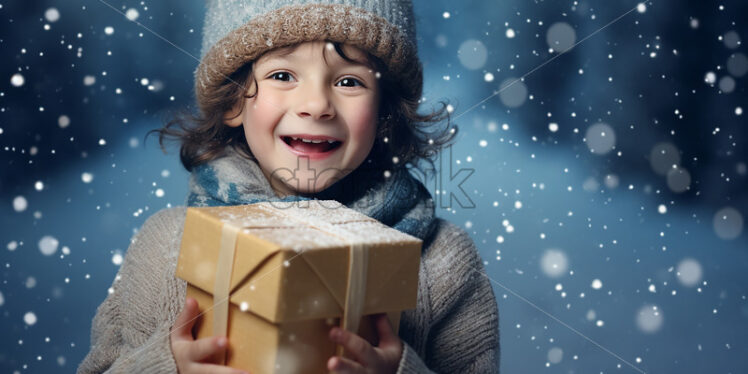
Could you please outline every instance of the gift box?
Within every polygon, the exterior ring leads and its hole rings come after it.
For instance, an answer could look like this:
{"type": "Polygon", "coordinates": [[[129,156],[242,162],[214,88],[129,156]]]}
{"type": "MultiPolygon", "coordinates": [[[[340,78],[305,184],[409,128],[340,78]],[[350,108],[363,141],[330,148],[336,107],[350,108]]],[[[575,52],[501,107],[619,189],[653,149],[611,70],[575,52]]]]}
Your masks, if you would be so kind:
{"type": "Polygon", "coordinates": [[[326,361],[334,355],[351,356],[328,338],[330,329],[336,325],[358,334],[375,346],[378,342],[371,314],[386,313],[396,333],[402,311],[417,307],[418,273],[422,241],[388,226],[332,200],[306,200],[293,202],[263,202],[254,204],[222,207],[191,207],[187,210],[177,268],[176,276],[188,282],[187,294],[199,302],[200,314],[193,330],[196,337],[227,336],[230,344],[224,356],[211,358],[212,362],[246,370],[254,374],[285,373],[327,373],[326,361]]]}

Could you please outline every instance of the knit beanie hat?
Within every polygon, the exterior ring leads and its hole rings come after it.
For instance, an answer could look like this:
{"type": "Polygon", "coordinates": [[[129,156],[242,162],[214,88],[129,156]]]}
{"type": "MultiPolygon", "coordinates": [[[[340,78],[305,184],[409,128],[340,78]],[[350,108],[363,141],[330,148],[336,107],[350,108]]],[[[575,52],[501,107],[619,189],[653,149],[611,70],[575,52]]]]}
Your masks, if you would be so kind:
{"type": "Polygon", "coordinates": [[[230,75],[247,62],[254,60],[267,51],[307,41],[327,40],[347,43],[368,52],[382,60],[390,71],[380,73],[391,75],[392,81],[397,83],[403,97],[417,101],[422,93],[422,67],[417,55],[415,22],[411,0],[206,0],[207,11],[205,19],[200,63],[195,73],[195,88],[198,105],[203,113],[205,109],[204,103],[211,93],[225,83],[230,75]]]}

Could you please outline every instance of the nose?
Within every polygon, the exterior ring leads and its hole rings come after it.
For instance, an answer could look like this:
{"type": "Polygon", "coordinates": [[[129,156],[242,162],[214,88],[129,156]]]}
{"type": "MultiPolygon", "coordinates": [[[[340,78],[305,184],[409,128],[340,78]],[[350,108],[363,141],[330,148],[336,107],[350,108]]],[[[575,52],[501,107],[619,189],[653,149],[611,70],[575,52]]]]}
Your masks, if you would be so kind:
{"type": "Polygon", "coordinates": [[[315,120],[329,120],[335,116],[335,110],[329,96],[330,94],[323,83],[310,81],[301,88],[298,100],[297,115],[302,118],[311,118],[315,120]]]}

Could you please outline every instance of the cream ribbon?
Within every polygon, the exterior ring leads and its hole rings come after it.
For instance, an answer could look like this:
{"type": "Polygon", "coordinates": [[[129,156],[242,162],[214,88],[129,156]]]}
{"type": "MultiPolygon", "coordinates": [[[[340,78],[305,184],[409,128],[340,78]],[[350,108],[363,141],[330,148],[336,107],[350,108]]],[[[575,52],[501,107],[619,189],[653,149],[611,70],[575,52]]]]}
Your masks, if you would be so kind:
{"type": "MultiPolygon", "coordinates": [[[[280,214],[290,219],[340,238],[349,245],[349,258],[348,275],[344,311],[341,326],[345,330],[357,333],[362,315],[365,296],[369,253],[368,246],[357,241],[355,233],[328,222],[320,221],[313,222],[298,216],[286,214],[279,210],[271,209],[261,202],[255,206],[272,214],[280,214]]],[[[247,225],[234,226],[235,222],[224,222],[222,232],[213,293],[214,297],[214,305],[213,332],[214,336],[227,336],[230,286],[237,238],[239,230],[252,227],[247,225]]],[[[337,347],[337,356],[344,355],[342,346],[337,347]]],[[[225,364],[225,350],[220,362],[225,364]]]]}
{"type": "MultiPolygon", "coordinates": [[[[230,285],[236,246],[236,242],[239,228],[225,223],[223,224],[219,254],[216,267],[216,274],[213,293],[214,299],[213,330],[213,335],[227,337],[228,323],[228,315],[230,302],[229,297],[230,285]]],[[[220,364],[225,364],[226,353],[223,349],[220,359],[220,364]]]]}
{"type": "MultiPolygon", "coordinates": [[[[347,284],[344,313],[342,324],[342,328],[355,334],[358,332],[359,325],[363,312],[363,307],[365,298],[368,263],[368,246],[358,243],[351,243],[349,253],[349,263],[347,284]]],[[[343,347],[339,345],[336,353],[339,357],[343,355],[343,347]]]]}

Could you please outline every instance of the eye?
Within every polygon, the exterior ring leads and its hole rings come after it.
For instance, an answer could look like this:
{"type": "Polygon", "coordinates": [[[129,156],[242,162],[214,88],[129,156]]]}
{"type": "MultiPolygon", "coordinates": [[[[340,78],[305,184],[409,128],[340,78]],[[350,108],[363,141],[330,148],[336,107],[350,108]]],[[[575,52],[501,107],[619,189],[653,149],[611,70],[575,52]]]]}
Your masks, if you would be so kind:
{"type": "Polygon", "coordinates": [[[355,78],[350,77],[346,77],[337,83],[341,83],[346,87],[353,87],[357,84],[362,87],[366,86],[359,80],[355,78]]]}
{"type": "Polygon", "coordinates": [[[270,78],[279,77],[281,78],[275,80],[287,81],[286,78],[288,78],[289,79],[293,77],[288,72],[280,71],[281,72],[277,72],[270,75],[270,78]]]}

